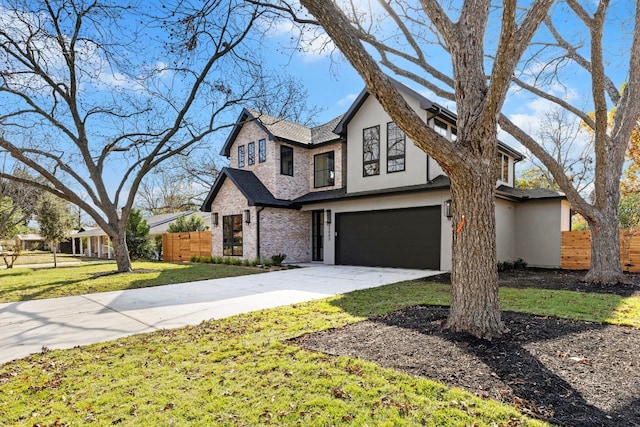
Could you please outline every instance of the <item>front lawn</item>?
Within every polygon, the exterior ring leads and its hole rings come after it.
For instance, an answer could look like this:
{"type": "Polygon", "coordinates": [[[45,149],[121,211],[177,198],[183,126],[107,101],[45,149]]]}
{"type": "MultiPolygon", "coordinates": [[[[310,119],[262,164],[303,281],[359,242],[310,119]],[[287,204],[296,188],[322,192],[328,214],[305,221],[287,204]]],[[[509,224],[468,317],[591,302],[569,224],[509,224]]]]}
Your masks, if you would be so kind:
{"type": "MultiPolygon", "coordinates": [[[[450,426],[539,426],[545,423],[525,417],[514,408],[424,378],[411,376],[353,357],[328,355],[303,349],[288,340],[311,332],[341,327],[367,318],[421,303],[446,303],[448,286],[416,281],[356,292],[323,300],[236,316],[195,326],[130,337],[111,342],[61,351],[49,351],[0,366],[0,418],[10,425],[214,425],[237,426],[272,425],[326,426],[330,425],[385,426],[411,425],[450,426]]],[[[568,316],[600,321],[603,315],[593,312],[589,295],[541,293],[529,301],[558,300],[558,306],[552,309],[561,313],[569,297],[574,296],[568,316]]],[[[620,299],[599,295],[597,301],[608,306],[608,317],[627,324],[635,324],[640,315],[637,297],[620,299]],[[614,314],[620,307],[625,313],[623,317],[614,314]]],[[[503,293],[505,309],[537,312],[536,303],[524,308],[503,293]]],[[[548,315],[549,306],[540,309],[539,314],[548,315]]]]}
{"type": "Polygon", "coordinates": [[[264,271],[256,268],[226,265],[165,263],[159,262],[133,262],[133,273],[119,274],[107,274],[116,270],[115,263],[96,263],[84,265],[61,265],[57,268],[28,268],[24,267],[0,270],[0,302],[12,302],[77,295],[118,290],[131,289],[202,280],[238,276],[257,273],[264,271]]]}

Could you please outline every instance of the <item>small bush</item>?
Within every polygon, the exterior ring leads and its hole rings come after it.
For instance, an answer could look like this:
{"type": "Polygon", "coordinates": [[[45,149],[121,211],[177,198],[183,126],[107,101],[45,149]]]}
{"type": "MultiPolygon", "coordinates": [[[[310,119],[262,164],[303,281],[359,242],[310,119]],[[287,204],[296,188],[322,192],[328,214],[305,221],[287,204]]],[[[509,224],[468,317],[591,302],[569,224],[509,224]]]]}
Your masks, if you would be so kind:
{"type": "Polygon", "coordinates": [[[232,259],[229,257],[224,257],[222,260],[222,264],[227,265],[231,265],[232,259]]]}
{"type": "Polygon", "coordinates": [[[200,257],[193,255],[192,255],[190,259],[190,261],[194,263],[201,262],[200,259],[200,257]]]}
{"type": "Polygon", "coordinates": [[[273,263],[271,260],[267,259],[263,259],[262,261],[262,265],[265,267],[270,267],[274,264],[273,263]]]}
{"type": "Polygon", "coordinates": [[[527,265],[528,265],[526,261],[525,261],[521,258],[519,258],[515,260],[513,264],[514,268],[520,270],[526,269],[527,265]]]}
{"type": "Polygon", "coordinates": [[[255,267],[256,266],[260,265],[260,263],[261,263],[259,258],[253,258],[255,259],[251,260],[250,265],[255,267]]]}
{"type": "Polygon", "coordinates": [[[238,258],[232,258],[231,261],[231,265],[237,266],[242,265],[242,259],[238,258]]]}
{"type": "Polygon", "coordinates": [[[271,259],[274,266],[281,266],[283,261],[286,259],[287,255],[282,253],[281,253],[271,256],[271,259]]]}
{"type": "Polygon", "coordinates": [[[223,262],[223,258],[219,256],[215,256],[217,257],[213,257],[212,262],[216,264],[222,264],[223,262]]]}

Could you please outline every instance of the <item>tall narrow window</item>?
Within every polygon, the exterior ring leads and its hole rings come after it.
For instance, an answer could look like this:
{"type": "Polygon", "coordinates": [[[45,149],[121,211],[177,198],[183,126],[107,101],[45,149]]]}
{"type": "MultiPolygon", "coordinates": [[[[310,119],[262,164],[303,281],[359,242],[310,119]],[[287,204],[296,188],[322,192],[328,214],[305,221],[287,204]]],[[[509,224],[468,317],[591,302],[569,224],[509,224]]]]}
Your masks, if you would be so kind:
{"type": "Polygon", "coordinates": [[[240,145],[239,147],[238,145],[238,168],[243,168],[245,165],[245,147],[244,145],[240,145]]]}
{"type": "Polygon", "coordinates": [[[293,176],[293,148],[286,146],[281,146],[280,154],[281,156],[281,174],[291,176],[293,176]]]}
{"type": "Polygon", "coordinates": [[[509,183],[509,157],[502,153],[498,153],[498,160],[497,164],[498,172],[498,179],[506,183],[509,183]]]}
{"type": "Polygon", "coordinates": [[[255,144],[254,142],[250,142],[248,145],[248,165],[254,165],[255,163],[255,144]]]}
{"type": "Polygon", "coordinates": [[[243,220],[242,215],[231,215],[223,217],[223,256],[243,256],[243,220]]]}
{"type": "Polygon", "coordinates": [[[334,151],[320,154],[314,156],[314,187],[316,188],[330,186],[334,185],[335,179],[335,172],[334,151]]]}
{"type": "Polygon", "coordinates": [[[405,170],[405,158],[406,140],[404,132],[393,122],[389,122],[387,125],[387,172],[397,172],[405,170]]]}
{"type": "Polygon", "coordinates": [[[379,175],[380,171],[380,125],[363,129],[363,176],[368,176],[379,175]]]}
{"type": "Polygon", "coordinates": [[[266,161],[266,140],[264,139],[260,139],[259,142],[259,162],[261,163],[266,161]]]}

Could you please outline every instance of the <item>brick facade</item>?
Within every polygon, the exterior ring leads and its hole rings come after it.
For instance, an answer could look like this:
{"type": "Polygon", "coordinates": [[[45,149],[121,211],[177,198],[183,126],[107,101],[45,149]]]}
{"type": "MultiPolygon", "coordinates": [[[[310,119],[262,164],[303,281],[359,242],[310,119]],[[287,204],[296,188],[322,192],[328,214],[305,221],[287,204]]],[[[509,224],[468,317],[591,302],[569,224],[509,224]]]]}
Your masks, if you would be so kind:
{"type": "Polygon", "coordinates": [[[286,209],[265,208],[260,214],[260,223],[261,257],[267,259],[276,254],[283,253],[287,255],[286,262],[311,262],[311,212],[286,209]]]}

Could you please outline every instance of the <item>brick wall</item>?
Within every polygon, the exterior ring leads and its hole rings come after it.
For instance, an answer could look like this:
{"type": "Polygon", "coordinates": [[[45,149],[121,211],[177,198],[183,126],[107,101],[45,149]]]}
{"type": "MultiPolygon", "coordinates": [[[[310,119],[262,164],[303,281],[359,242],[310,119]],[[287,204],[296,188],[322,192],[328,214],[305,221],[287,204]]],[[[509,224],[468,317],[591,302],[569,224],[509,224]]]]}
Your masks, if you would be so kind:
{"type": "Polygon", "coordinates": [[[261,257],[267,259],[276,254],[283,253],[287,255],[286,262],[311,262],[311,211],[304,212],[286,209],[266,208],[260,214],[261,257]]]}
{"type": "Polygon", "coordinates": [[[218,213],[219,218],[219,222],[218,226],[212,226],[212,256],[223,256],[223,220],[224,216],[233,215],[244,215],[244,209],[250,209],[252,221],[249,225],[243,222],[243,254],[240,258],[247,259],[252,259],[256,257],[256,238],[255,215],[255,208],[247,206],[247,201],[243,194],[239,191],[231,181],[227,179],[223,184],[211,207],[211,213],[218,213]]]}

